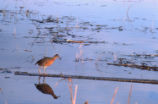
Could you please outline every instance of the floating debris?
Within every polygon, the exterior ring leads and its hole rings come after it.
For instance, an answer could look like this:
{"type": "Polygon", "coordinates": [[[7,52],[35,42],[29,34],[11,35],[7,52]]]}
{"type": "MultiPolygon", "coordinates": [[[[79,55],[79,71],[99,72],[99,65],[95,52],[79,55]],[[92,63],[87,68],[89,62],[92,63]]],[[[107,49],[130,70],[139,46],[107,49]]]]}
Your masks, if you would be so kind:
{"type": "Polygon", "coordinates": [[[72,40],[65,40],[69,43],[84,43],[84,41],[80,41],[72,40]]]}
{"type": "Polygon", "coordinates": [[[50,16],[48,18],[43,20],[43,21],[47,22],[51,22],[58,23],[59,22],[58,18],[55,19],[50,16]]]}
{"type": "Polygon", "coordinates": [[[0,69],[1,71],[1,73],[11,73],[13,72],[5,68],[4,69],[0,69]]]}
{"type": "Polygon", "coordinates": [[[69,40],[65,39],[59,40],[54,38],[52,41],[52,42],[59,43],[83,43],[96,44],[104,44],[108,42],[105,41],[90,41],[76,40],[69,40]]]}
{"type": "Polygon", "coordinates": [[[24,36],[24,38],[47,38],[44,36],[24,36]]]}
{"type": "Polygon", "coordinates": [[[123,31],[123,26],[119,26],[118,29],[119,31],[123,31]]]}
{"type": "Polygon", "coordinates": [[[6,68],[0,68],[0,71],[9,70],[6,68]]]}
{"type": "Polygon", "coordinates": [[[142,64],[143,65],[132,64],[128,64],[114,63],[107,63],[108,65],[121,66],[128,67],[141,69],[145,70],[154,71],[158,71],[158,67],[154,66],[150,66],[142,64]]]}
{"type": "Polygon", "coordinates": [[[152,66],[148,65],[145,61],[140,61],[142,62],[138,64],[138,62],[134,62],[131,60],[129,60],[125,58],[119,58],[113,62],[109,62],[107,63],[108,65],[121,66],[134,68],[146,70],[153,71],[158,71],[158,67],[156,66],[152,66]]]}
{"type": "Polygon", "coordinates": [[[135,53],[131,55],[127,55],[125,56],[138,57],[147,58],[151,58],[158,57],[158,54],[139,54],[135,53]]]}
{"type": "MultiPolygon", "coordinates": [[[[36,19],[30,19],[33,21],[40,23],[49,23],[50,22],[55,23],[59,23],[59,18],[54,18],[51,16],[48,17],[48,18],[40,20],[36,19]]],[[[62,21],[62,23],[63,23],[63,22],[62,21]]]]}
{"type": "Polygon", "coordinates": [[[33,52],[30,50],[24,49],[26,50],[23,51],[28,52],[33,52]]]}
{"type": "Polygon", "coordinates": [[[33,21],[40,23],[44,23],[44,21],[43,20],[31,19],[33,21]]]}

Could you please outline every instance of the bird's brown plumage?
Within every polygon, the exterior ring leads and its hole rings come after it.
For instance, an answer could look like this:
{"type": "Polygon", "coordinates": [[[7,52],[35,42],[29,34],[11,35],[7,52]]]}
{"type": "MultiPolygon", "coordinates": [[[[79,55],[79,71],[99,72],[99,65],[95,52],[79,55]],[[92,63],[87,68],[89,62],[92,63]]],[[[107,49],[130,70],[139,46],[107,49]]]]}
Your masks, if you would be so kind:
{"type": "MultiPolygon", "coordinates": [[[[45,57],[36,62],[35,64],[37,64],[41,67],[43,67],[45,73],[46,66],[47,67],[54,63],[54,61],[58,58],[59,58],[61,57],[57,54],[56,54],[52,57],[45,57]]],[[[40,74],[40,70],[39,68],[39,72],[40,74]]]]}
{"type": "Polygon", "coordinates": [[[54,57],[45,57],[36,62],[36,64],[38,64],[40,66],[50,66],[52,64],[54,64],[52,63],[56,60],[55,59],[54,57]]]}
{"type": "Polygon", "coordinates": [[[55,62],[56,58],[59,58],[59,55],[57,54],[52,57],[45,57],[36,62],[36,64],[38,64],[40,66],[49,66],[54,63],[54,60],[55,62]]]}

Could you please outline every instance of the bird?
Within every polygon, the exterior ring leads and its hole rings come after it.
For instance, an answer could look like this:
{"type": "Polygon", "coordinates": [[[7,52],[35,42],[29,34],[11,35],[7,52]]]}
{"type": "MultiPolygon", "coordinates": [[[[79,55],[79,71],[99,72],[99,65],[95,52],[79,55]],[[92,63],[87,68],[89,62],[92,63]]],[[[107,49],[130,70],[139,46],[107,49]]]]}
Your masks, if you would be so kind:
{"type": "Polygon", "coordinates": [[[61,57],[57,54],[56,54],[52,57],[45,57],[39,60],[34,64],[36,65],[37,63],[39,67],[38,71],[40,75],[40,68],[42,67],[44,71],[44,74],[46,74],[45,71],[48,66],[52,65],[57,58],[61,59],[61,57]]]}
{"type": "Polygon", "coordinates": [[[35,87],[41,92],[45,94],[47,94],[52,95],[54,99],[56,99],[60,96],[56,96],[54,92],[50,86],[46,83],[43,83],[39,84],[35,84],[35,87]]]}

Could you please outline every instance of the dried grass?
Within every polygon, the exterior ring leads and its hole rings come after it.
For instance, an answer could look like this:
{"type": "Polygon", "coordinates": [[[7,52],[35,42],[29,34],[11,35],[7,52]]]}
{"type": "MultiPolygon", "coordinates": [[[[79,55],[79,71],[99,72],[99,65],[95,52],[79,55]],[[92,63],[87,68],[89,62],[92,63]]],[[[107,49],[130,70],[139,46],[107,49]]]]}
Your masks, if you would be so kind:
{"type": "Polygon", "coordinates": [[[119,87],[116,87],[111,101],[110,104],[113,104],[115,97],[118,91],[119,87]]]}
{"type": "Polygon", "coordinates": [[[131,84],[131,85],[128,98],[128,104],[130,104],[130,101],[132,93],[133,84],[131,84]]]}
{"type": "Polygon", "coordinates": [[[78,85],[75,85],[75,89],[74,96],[73,95],[73,91],[72,87],[73,83],[72,85],[72,79],[70,78],[68,78],[69,83],[68,84],[71,97],[71,100],[72,104],[76,104],[76,99],[77,95],[78,85]]]}

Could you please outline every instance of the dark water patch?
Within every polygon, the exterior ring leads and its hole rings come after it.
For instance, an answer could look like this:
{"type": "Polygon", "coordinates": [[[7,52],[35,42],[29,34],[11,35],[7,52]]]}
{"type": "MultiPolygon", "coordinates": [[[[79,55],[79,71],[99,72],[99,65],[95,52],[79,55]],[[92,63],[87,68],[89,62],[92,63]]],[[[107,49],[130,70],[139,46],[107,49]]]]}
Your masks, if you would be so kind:
{"type": "Polygon", "coordinates": [[[115,45],[117,45],[128,46],[132,44],[124,43],[114,42],[110,44],[115,45]]]}
{"type": "Polygon", "coordinates": [[[61,18],[50,16],[46,17],[44,18],[46,19],[31,19],[31,21],[39,23],[55,23],[55,24],[59,23],[63,24],[65,19],[66,22],[67,21],[72,22],[74,20],[74,16],[73,18],[68,16],[61,17],[61,18]]]}
{"type": "Polygon", "coordinates": [[[0,51],[7,51],[9,49],[4,48],[0,48],[0,51]]]}
{"type": "Polygon", "coordinates": [[[87,27],[88,26],[94,26],[92,23],[88,22],[82,22],[78,25],[85,26],[87,27]]]}
{"type": "Polygon", "coordinates": [[[4,68],[0,68],[0,73],[12,73],[12,71],[8,70],[10,69],[4,68]]]}
{"type": "Polygon", "coordinates": [[[0,73],[11,73],[13,72],[9,70],[5,70],[0,73]]]}
{"type": "Polygon", "coordinates": [[[6,79],[11,78],[8,76],[3,77],[6,79]]]}
{"type": "Polygon", "coordinates": [[[71,16],[62,16],[61,19],[67,21],[75,21],[77,19],[75,17],[71,16]]]}
{"type": "Polygon", "coordinates": [[[27,52],[32,52],[32,50],[25,49],[24,51],[27,52]]]}
{"type": "Polygon", "coordinates": [[[98,59],[86,58],[80,58],[82,59],[78,58],[80,59],[75,59],[75,62],[88,62],[95,61],[100,62],[98,61],[103,62],[101,61],[106,62],[109,60],[105,59],[98,59]]]}
{"type": "Polygon", "coordinates": [[[0,68],[0,71],[5,70],[7,70],[7,68],[0,68]]]}
{"type": "Polygon", "coordinates": [[[99,6],[101,7],[106,7],[108,5],[103,5],[105,4],[101,5],[99,6]]]}
{"type": "Polygon", "coordinates": [[[41,36],[24,36],[24,38],[39,38],[42,39],[47,37],[41,36]]]}
{"type": "Polygon", "coordinates": [[[40,23],[44,23],[44,21],[43,20],[31,19],[33,21],[40,23]]]}
{"type": "Polygon", "coordinates": [[[21,69],[23,67],[17,66],[13,67],[8,68],[10,69],[21,69]]]}
{"type": "Polygon", "coordinates": [[[81,30],[84,31],[99,32],[107,30],[117,30],[121,32],[122,31],[127,30],[129,29],[127,29],[123,26],[108,26],[107,24],[103,25],[105,24],[97,24],[87,21],[82,22],[81,20],[79,23],[75,17],[69,16],[65,16],[58,18],[60,17],[54,17],[50,16],[48,17],[44,17],[47,19],[38,20],[40,19],[32,19],[30,20],[34,21],[38,23],[41,23],[43,25],[46,23],[52,23],[52,25],[56,25],[54,27],[50,26],[52,27],[44,27],[44,28],[49,30],[50,31],[62,32],[63,34],[66,31],[72,32],[76,30],[75,29],[81,30]],[[62,31],[59,31],[60,30],[62,31]]]}

